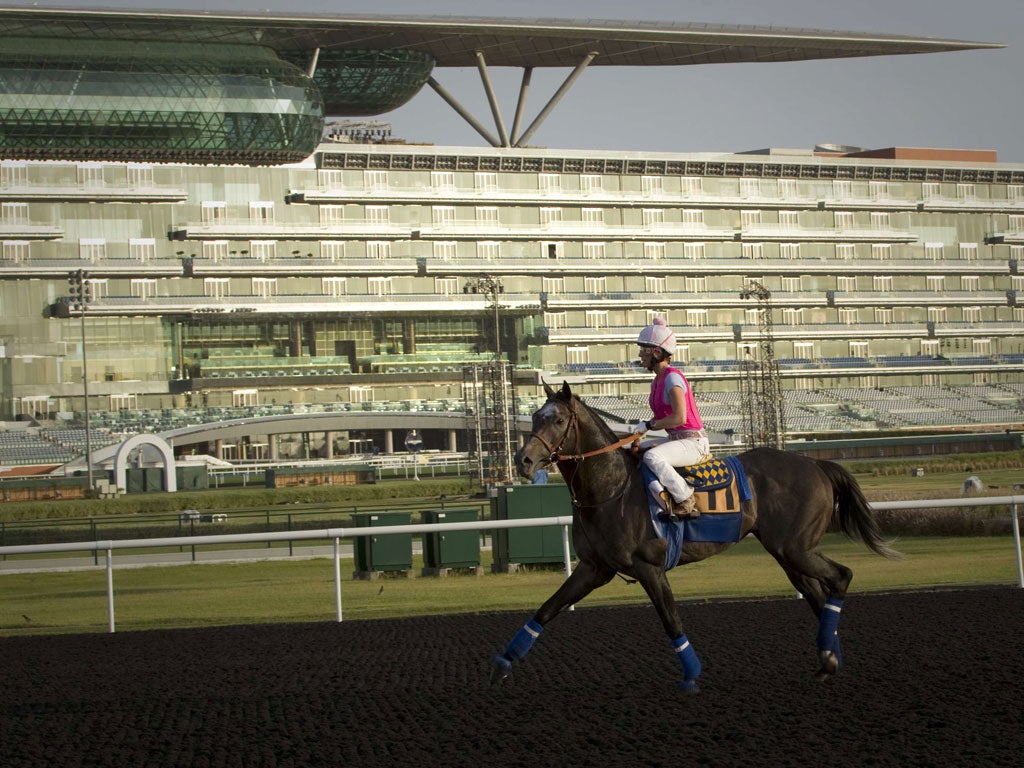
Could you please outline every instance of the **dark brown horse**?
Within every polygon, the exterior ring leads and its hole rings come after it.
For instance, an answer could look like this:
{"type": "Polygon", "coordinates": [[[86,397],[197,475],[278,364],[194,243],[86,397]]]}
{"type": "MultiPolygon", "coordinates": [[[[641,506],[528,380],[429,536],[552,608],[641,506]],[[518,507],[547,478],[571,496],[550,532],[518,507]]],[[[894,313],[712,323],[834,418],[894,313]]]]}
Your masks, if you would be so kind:
{"type": "MultiPolygon", "coordinates": [[[[620,574],[640,582],[655,607],[683,669],[679,689],[696,692],[700,663],[685,634],[665,572],[666,541],[656,535],[637,458],[627,450],[600,451],[618,440],[609,427],[564,384],[559,393],[545,385],[548,400],[533,416],[531,437],[516,454],[516,469],[529,480],[538,469],[556,462],[569,488],[573,506],[573,540],[579,563],[573,572],[492,661],[492,683],[508,678],[514,663],[524,658],[546,624],[562,611],[620,574]]],[[[818,618],[819,678],[833,676],[842,665],[837,627],[852,571],[819,552],[819,543],[831,524],[884,557],[900,557],[883,537],[854,478],[839,465],[773,449],[759,448],[740,455],[754,499],[744,506],[741,537],[752,533],[778,562],[818,618]]],[[[685,542],[678,564],[700,561],[731,547],[731,543],[685,542]]]]}

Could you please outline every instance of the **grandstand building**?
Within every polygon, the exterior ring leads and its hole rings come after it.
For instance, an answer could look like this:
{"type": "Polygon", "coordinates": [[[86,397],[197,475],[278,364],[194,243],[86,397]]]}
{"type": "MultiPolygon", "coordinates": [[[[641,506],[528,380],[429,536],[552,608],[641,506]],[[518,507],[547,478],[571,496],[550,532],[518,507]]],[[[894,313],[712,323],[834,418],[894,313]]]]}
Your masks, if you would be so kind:
{"type": "MultiPolygon", "coordinates": [[[[467,368],[499,354],[512,365],[522,414],[532,411],[541,381],[570,380],[575,390],[625,423],[645,408],[649,377],[635,362],[635,338],[655,316],[665,317],[679,337],[678,359],[695,385],[705,420],[717,433],[742,433],[740,361],[760,343],[757,307],[741,295],[752,280],[770,290],[774,340],[790,437],[959,430],[1020,430],[1024,419],[1024,165],[1002,164],[989,152],[824,147],[725,154],[578,151],[521,147],[500,123],[492,147],[436,147],[348,135],[316,144],[338,87],[324,96],[297,67],[297,47],[273,65],[279,84],[245,102],[246,118],[196,120],[167,107],[210,76],[207,70],[186,83],[161,53],[159,69],[175,82],[147,81],[159,104],[122,91],[124,112],[78,113],[72,126],[54,103],[31,114],[17,100],[39,84],[24,73],[40,50],[67,64],[75,55],[109,63],[114,50],[106,37],[75,50],[58,40],[35,46],[26,41],[54,30],[25,10],[0,13],[0,31],[23,42],[4,50],[1,74],[20,86],[0,95],[3,158],[0,165],[0,422],[83,413],[83,375],[96,429],[167,429],[199,421],[300,412],[462,411],[467,368]],[[273,126],[263,111],[278,87],[291,95],[288,125],[273,126]],[[134,105],[162,123],[140,139],[134,105]],[[82,270],[88,300],[72,298],[68,278],[82,270]],[[238,133],[225,143],[226,122],[238,133]]],[[[112,12],[98,16],[89,29],[126,27],[145,40],[155,17],[112,12]]],[[[429,78],[426,58],[445,63],[437,51],[403,58],[402,87],[413,92],[429,78]]],[[[196,39],[197,68],[218,66],[208,41],[196,39]]],[[[462,439],[446,431],[434,444],[459,448],[462,439]]],[[[38,106],[67,83],[53,76],[49,96],[32,96],[38,106]]],[[[145,59],[155,50],[141,45],[120,55],[145,59]]],[[[336,53],[322,59],[340,72],[347,60],[336,53]]],[[[391,109],[394,99],[381,98],[367,111],[391,109]]],[[[252,50],[247,68],[273,52],[252,50]]],[[[264,443],[255,425],[249,444],[264,443]]]]}

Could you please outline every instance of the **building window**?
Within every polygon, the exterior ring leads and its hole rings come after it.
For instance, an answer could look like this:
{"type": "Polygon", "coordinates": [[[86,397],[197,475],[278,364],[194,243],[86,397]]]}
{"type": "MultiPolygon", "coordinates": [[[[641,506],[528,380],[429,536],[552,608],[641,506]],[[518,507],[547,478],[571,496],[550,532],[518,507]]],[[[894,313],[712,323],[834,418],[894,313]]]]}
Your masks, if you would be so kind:
{"type": "Polygon", "coordinates": [[[865,358],[869,356],[869,342],[865,341],[849,341],[849,356],[865,358]]]}
{"type": "Polygon", "coordinates": [[[129,163],[126,167],[126,177],[127,183],[130,187],[139,188],[155,188],[154,171],[153,165],[143,164],[129,163]]]}
{"type": "Polygon", "coordinates": [[[541,251],[540,258],[557,259],[564,256],[564,243],[551,241],[540,241],[541,251]]]}
{"type": "Polygon", "coordinates": [[[855,221],[854,218],[854,213],[850,211],[836,211],[834,214],[834,228],[841,230],[850,230],[854,228],[855,221]]]}
{"type": "Polygon", "coordinates": [[[707,280],[706,276],[684,276],[684,290],[689,293],[705,293],[707,290],[707,280]]]}
{"type": "Polygon", "coordinates": [[[991,339],[987,338],[974,338],[972,341],[972,349],[975,355],[979,355],[986,356],[991,354],[991,339]]]}
{"type": "MultiPolygon", "coordinates": [[[[232,391],[232,407],[253,407],[259,405],[259,391],[256,389],[240,389],[232,391]]],[[[228,445],[223,446],[228,448],[228,445]]],[[[242,458],[240,455],[238,458],[242,458]]]]}
{"type": "Polygon", "coordinates": [[[940,341],[937,339],[922,339],[920,342],[920,354],[926,356],[937,357],[940,353],[940,341]]]}
{"type": "Polygon", "coordinates": [[[646,227],[664,223],[665,219],[665,213],[664,209],[642,209],[642,224],[646,227]]]}
{"type": "Polygon", "coordinates": [[[392,278],[384,276],[373,276],[367,278],[367,282],[368,294],[376,296],[385,296],[393,294],[392,278]]]}
{"type": "Polygon", "coordinates": [[[885,199],[889,197],[889,183],[886,181],[877,181],[873,180],[868,182],[869,194],[870,198],[876,200],[881,199],[885,199]]]}
{"type": "Polygon", "coordinates": [[[947,318],[947,307],[937,307],[931,306],[927,308],[927,320],[930,322],[945,322],[947,318]]]}
{"type": "Polygon", "coordinates": [[[755,197],[760,195],[760,180],[757,178],[739,178],[739,195],[742,197],[755,197]]]}
{"type": "Polygon", "coordinates": [[[345,242],[339,241],[320,241],[320,249],[321,257],[333,261],[344,259],[346,254],[346,246],[345,242]]]}
{"type": "Polygon", "coordinates": [[[79,255],[81,259],[92,261],[100,260],[106,258],[106,242],[104,239],[92,238],[84,238],[79,241],[79,255]]]}
{"type": "Polygon", "coordinates": [[[341,205],[321,205],[319,208],[319,220],[322,225],[329,226],[344,223],[344,216],[345,206],[341,205]]]}
{"type": "Polygon", "coordinates": [[[779,196],[785,200],[792,200],[800,197],[798,181],[795,179],[783,178],[778,180],[779,196]]]}
{"type": "Polygon", "coordinates": [[[541,225],[544,226],[554,223],[558,223],[562,221],[562,207],[539,207],[539,220],[541,225]]]}
{"type": "Polygon", "coordinates": [[[217,261],[228,258],[229,252],[229,242],[225,240],[202,241],[202,258],[217,261]]]}
{"type": "Polygon", "coordinates": [[[374,398],[374,391],[372,386],[360,386],[354,385],[349,387],[349,398],[350,402],[355,403],[373,402],[374,398]]]}
{"type": "Polygon", "coordinates": [[[762,212],[759,210],[740,210],[740,219],[741,227],[745,228],[761,224],[762,220],[762,212]]]}
{"type": "Polygon", "coordinates": [[[452,193],[456,191],[455,176],[454,172],[448,171],[431,171],[431,187],[436,191],[441,192],[452,193]]]}
{"type": "Polygon", "coordinates": [[[643,251],[644,259],[649,260],[660,260],[665,258],[666,254],[666,244],[662,242],[643,242],[643,251]]]}
{"type": "Polygon", "coordinates": [[[28,186],[28,180],[27,163],[24,161],[12,161],[6,160],[0,162],[0,186],[28,186]]]}
{"type": "Polygon", "coordinates": [[[936,182],[924,182],[922,185],[922,196],[926,199],[932,199],[941,197],[941,185],[936,182]]]}
{"type": "Polygon", "coordinates": [[[888,292],[893,290],[893,277],[890,275],[873,275],[873,290],[884,292],[888,292]]]}
{"type": "Polygon", "coordinates": [[[978,258],[978,243],[959,243],[959,257],[961,260],[974,261],[978,258]]]}
{"type": "Polygon", "coordinates": [[[859,317],[859,311],[855,308],[838,308],[838,318],[840,323],[847,325],[854,325],[858,323],[859,317]]]}
{"type": "Polygon", "coordinates": [[[835,245],[835,254],[837,259],[846,260],[852,260],[855,258],[856,250],[854,244],[841,243],[835,245]]]}
{"type": "Polygon", "coordinates": [[[851,198],[852,194],[852,185],[850,180],[841,180],[837,179],[832,181],[832,194],[835,199],[844,200],[851,198]]]}
{"type": "Polygon", "coordinates": [[[323,294],[330,297],[335,298],[343,296],[347,294],[347,277],[322,277],[322,285],[321,289],[323,294]]]}
{"type": "Polygon", "coordinates": [[[602,242],[584,242],[582,245],[582,254],[584,259],[604,259],[606,256],[606,243],[602,242]]]}
{"type": "Polygon", "coordinates": [[[227,220],[227,205],[225,201],[203,201],[201,204],[201,221],[205,224],[224,224],[227,220]]]}
{"type": "Polygon", "coordinates": [[[567,321],[567,314],[564,310],[560,312],[544,312],[543,317],[543,322],[545,327],[552,330],[562,329],[566,327],[567,321]]]}
{"type": "Polygon", "coordinates": [[[645,276],[645,292],[650,293],[664,293],[667,289],[667,278],[663,276],[649,276],[645,276]]]}
{"type": "Polygon", "coordinates": [[[30,258],[30,245],[29,241],[18,241],[12,240],[8,241],[4,240],[2,244],[2,259],[16,263],[21,263],[30,258]]]}
{"type": "Polygon", "coordinates": [[[607,292],[607,278],[604,276],[584,276],[584,292],[591,294],[603,294],[607,292]]]}
{"type": "Polygon", "coordinates": [[[593,175],[585,174],[580,176],[580,189],[581,193],[586,194],[599,193],[603,191],[603,181],[601,175],[593,175]]]}
{"type": "Polygon", "coordinates": [[[891,259],[891,245],[886,243],[871,243],[871,253],[872,259],[880,261],[887,261],[891,259]]]}
{"type": "Polygon", "coordinates": [[[479,206],[475,208],[475,219],[477,223],[491,224],[496,225],[499,221],[499,212],[497,206],[479,206]]]}
{"type": "Polygon", "coordinates": [[[680,178],[683,195],[694,195],[703,193],[703,181],[702,177],[696,176],[688,176],[680,178]]]}
{"type": "Polygon", "coordinates": [[[1018,232],[1024,229],[1024,215],[1018,214],[1010,214],[1008,217],[1008,231],[1018,232]]]}
{"type": "Polygon", "coordinates": [[[1007,185],[1007,199],[1011,202],[1019,202],[1024,200],[1024,185],[1014,184],[1007,185]]]}
{"type": "Polygon", "coordinates": [[[875,318],[875,322],[881,324],[890,324],[894,322],[894,310],[891,308],[876,307],[874,311],[875,318]]]}
{"type": "Polygon", "coordinates": [[[77,173],[78,183],[83,186],[90,187],[98,187],[103,186],[104,182],[103,171],[103,166],[99,164],[84,163],[77,166],[77,173]]]}
{"type": "Polygon", "coordinates": [[[434,277],[434,293],[438,295],[453,295],[459,292],[458,278],[452,277],[434,277]]]}
{"type": "Polygon", "coordinates": [[[456,210],[454,206],[432,206],[432,221],[435,226],[446,226],[454,224],[456,219],[456,210]]]}
{"type": "Polygon", "coordinates": [[[924,248],[924,254],[926,259],[937,261],[943,260],[943,244],[941,243],[929,242],[931,243],[925,243],[924,248]]]}
{"type": "Polygon", "coordinates": [[[945,290],[945,276],[939,275],[930,275],[926,277],[926,282],[927,290],[935,292],[941,292],[945,290]]]}
{"type": "Polygon", "coordinates": [[[964,307],[962,312],[963,322],[976,323],[981,321],[981,306],[974,306],[972,307],[964,307]]]}
{"type": "Polygon", "coordinates": [[[779,223],[781,227],[794,228],[799,226],[799,211],[779,211],[779,223]]]}
{"type": "Polygon", "coordinates": [[[793,325],[800,325],[803,321],[803,308],[783,308],[782,313],[782,319],[784,324],[793,325]]]}
{"type": "Polygon", "coordinates": [[[364,172],[364,183],[367,190],[371,192],[384,192],[388,190],[389,185],[388,172],[381,170],[368,170],[364,172]]]}
{"type": "Polygon", "coordinates": [[[270,240],[255,240],[250,242],[250,252],[253,258],[263,261],[271,260],[276,257],[276,241],[270,240]]]}
{"type": "Polygon", "coordinates": [[[457,242],[451,241],[438,241],[433,243],[433,255],[434,259],[446,262],[450,262],[457,257],[457,242]]]}
{"type": "Polygon", "coordinates": [[[320,187],[329,190],[336,190],[344,188],[344,172],[340,170],[321,170],[318,170],[318,183],[320,187]]]}
{"type": "Polygon", "coordinates": [[[641,177],[641,190],[643,195],[647,196],[664,194],[664,177],[660,176],[648,176],[646,175],[641,177]]]}
{"type": "Polygon", "coordinates": [[[793,348],[794,352],[794,357],[798,359],[810,360],[815,359],[816,355],[813,342],[794,342],[793,348]]]}
{"type": "Polygon", "coordinates": [[[977,196],[975,183],[958,183],[956,189],[957,198],[961,200],[975,200],[977,196]]]}
{"type": "Polygon", "coordinates": [[[385,205],[366,205],[364,209],[364,219],[367,224],[372,225],[386,225],[390,223],[390,207],[385,205]]]}
{"type": "Polygon", "coordinates": [[[586,364],[590,362],[589,346],[572,346],[566,348],[566,358],[568,364],[586,364]]]}
{"type": "Polygon", "coordinates": [[[704,213],[703,209],[682,209],[681,214],[681,222],[685,225],[697,225],[704,226],[704,213]]]}
{"type": "Polygon", "coordinates": [[[129,241],[129,257],[135,260],[144,262],[154,259],[156,255],[155,238],[131,238],[129,241]]]}
{"type": "Polygon", "coordinates": [[[476,172],[474,175],[474,183],[476,191],[482,193],[494,193],[498,191],[498,184],[497,173],[491,172],[476,172]]]}
{"type": "Polygon", "coordinates": [[[764,255],[763,243],[751,243],[745,242],[741,244],[741,256],[745,259],[761,259],[764,255]]]}
{"type": "Polygon", "coordinates": [[[556,193],[561,191],[561,176],[558,174],[552,174],[542,173],[538,175],[538,188],[543,193],[556,193]]]}
{"type": "Polygon", "coordinates": [[[780,243],[779,246],[780,254],[780,258],[788,260],[795,260],[800,258],[800,243],[780,243]]]}
{"type": "Polygon", "coordinates": [[[29,215],[29,204],[22,202],[5,202],[0,205],[0,221],[6,225],[21,225],[28,224],[30,220],[29,215]]]}
{"type": "MultiPolygon", "coordinates": [[[[222,298],[230,295],[230,278],[208,277],[204,279],[204,295],[209,298],[222,298]]],[[[136,281],[132,280],[134,291],[136,281]]]]}
{"type": "Polygon", "coordinates": [[[587,310],[585,314],[585,322],[587,328],[592,328],[599,329],[608,327],[608,310],[587,310]]]}
{"type": "Polygon", "coordinates": [[[114,411],[125,410],[137,410],[137,395],[133,394],[111,394],[109,397],[109,408],[114,411]]]}
{"type": "Polygon", "coordinates": [[[109,286],[107,278],[100,278],[90,277],[88,281],[91,288],[93,298],[100,299],[108,297],[109,293],[109,286]]]}
{"type": "Polygon", "coordinates": [[[249,211],[250,221],[257,224],[271,224],[275,221],[274,212],[274,203],[271,201],[253,201],[249,203],[249,211]]]}
{"type": "Polygon", "coordinates": [[[586,224],[596,225],[600,225],[604,223],[604,208],[581,208],[581,221],[586,224]]]}
{"type": "Polygon", "coordinates": [[[366,258],[373,259],[384,260],[390,258],[391,254],[391,242],[387,241],[367,241],[366,246],[366,258]]]}
{"type": "Polygon", "coordinates": [[[837,291],[851,292],[857,290],[857,280],[856,276],[844,276],[837,276],[837,291]]]}
{"type": "Polygon", "coordinates": [[[800,292],[802,289],[802,276],[781,276],[781,287],[783,291],[792,292],[800,292]]]}
{"type": "Polygon", "coordinates": [[[691,243],[684,243],[683,250],[684,258],[692,260],[701,260],[705,258],[706,244],[701,242],[693,242],[691,243]]]}
{"type": "Polygon", "coordinates": [[[268,298],[277,294],[277,278],[253,277],[251,286],[252,294],[262,298],[268,298]]]}
{"type": "Polygon", "coordinates": [[[695,327],[705,327],[708,323],[708,310],[702,308],[700,309],[695,309],[691,308],[686,310],[685,316],[686,318],[686,324],[695,327]]]}
{"type": "Polygon", "coordinates": [[[563,277],[546,277],[542,277],[542,292],[549,294],[561,294],[565,292],[565,285],[563,277]]]}
{"type": "Polygon", "coordinates": [[[481,241],[477,243],[477,257],[482,260],[489,261],[494,261],[500,258],[500,252],[499,243],[495,241],[481,241]]]}
{"type": "Polygon", "coordinates": [[[960,278],[961,286],[961,290],[966,291],[978,291],[980,288],[980,276],[975,275],[971,276],[965,275],[960,278]]]}
{"type": "Polygon", "coordinates": [[[879,230],[889,229],[891,226],[891,217],[889,212],[870,212],[870,224],[872,229],[879,230]]]}

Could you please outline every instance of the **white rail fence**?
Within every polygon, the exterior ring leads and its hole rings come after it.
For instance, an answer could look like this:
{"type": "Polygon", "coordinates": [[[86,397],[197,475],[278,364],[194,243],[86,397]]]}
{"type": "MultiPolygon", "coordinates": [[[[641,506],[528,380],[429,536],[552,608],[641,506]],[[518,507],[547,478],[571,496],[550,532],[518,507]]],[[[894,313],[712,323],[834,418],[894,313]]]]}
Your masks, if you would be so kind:
{"type": "MultiPolygon", "coordinates": [[[[228,534],[83,542],[73,542],[0,547],[0,557],[9,555],[72,552],[105,553],[106,584],[109,633],[115,632],[114,588],[114,551],[183,546],[318,540],[333,540],[333,557],[336,617],[338,622],[342,621],[341,539],[399,534],[443,533],[449,531],[488,531],[517,528],[559,526],[562,530],[563,558],[566,575],[571,574],[571,558],[569,542],[569,530],[572,524],[571,515],[513,520],[483,520],[462,522],[326,529],[242,534],[228,534]]],[[[873,510],[922,509],[1009,505],[1017,566],[1018,586],[1024,589],[1024,561],[1022,557],[1018,505],[1024,504],[1024,494],[1014,496],[884,502],[871,504],[873,510]]],[[[55,563],[54,571],[61,567],[55,563]]]]}

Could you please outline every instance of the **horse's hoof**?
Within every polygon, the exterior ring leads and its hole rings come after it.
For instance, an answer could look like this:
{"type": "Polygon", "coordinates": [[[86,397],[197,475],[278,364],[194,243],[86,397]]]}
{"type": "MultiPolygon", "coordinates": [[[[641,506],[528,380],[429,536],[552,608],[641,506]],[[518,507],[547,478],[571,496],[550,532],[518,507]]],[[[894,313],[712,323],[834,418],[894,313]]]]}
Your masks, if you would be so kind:
{"type": "Polygon", "coordinates": [[[837,673],[839,669],[839,662],[834,652],[830,651],[819,651],[819,657],[821,666],[815,675],[818,680],[824,680],[829,679],[837,673]]]}
{"type": "Polygon", "coordinates": [[[684,679],[676,683],[676,689],[684,693],[691,694],[698,693],[700,689],[696,679],[684,679]]]}
{"type": "Polygon", "coordinates": [[[491,685],[499,684],[511,676],[512,663],[499,654],[492,659],[490,681],[491,685]]]}

